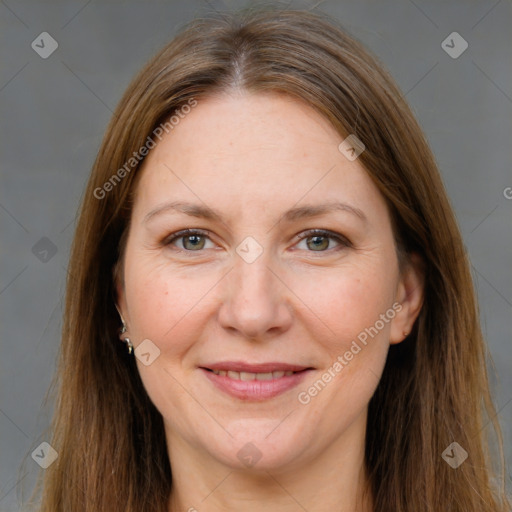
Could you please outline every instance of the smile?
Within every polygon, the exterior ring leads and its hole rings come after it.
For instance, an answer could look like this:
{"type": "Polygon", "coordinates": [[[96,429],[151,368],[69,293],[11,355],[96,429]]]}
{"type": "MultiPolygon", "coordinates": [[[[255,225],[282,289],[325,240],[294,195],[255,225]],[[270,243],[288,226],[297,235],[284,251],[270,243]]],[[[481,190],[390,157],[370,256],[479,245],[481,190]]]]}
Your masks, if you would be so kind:
{"type": "Polygon", "coordinates": [[[263,373],[239,372],[235,371],[219,370],[212,370],[214,374],[227,377],[235,380],[250,381],[257,380],[262,381],[266,381],[280,378],[284,376],[289,376],[294,374],[296,372],[290,371],[278,371],[263,373]]]}
{"type": "Polygon", "coordinates": [[[223,365],[213,365],[213,367],[203,367],[199,368],[214,388],[235,398],[246,401],[263,401],[273,398],[290,390],[303,381],[312,368],[289,365],[264,364],[260,365],[251,365],[236,363],[231,363],[223,365]]]}

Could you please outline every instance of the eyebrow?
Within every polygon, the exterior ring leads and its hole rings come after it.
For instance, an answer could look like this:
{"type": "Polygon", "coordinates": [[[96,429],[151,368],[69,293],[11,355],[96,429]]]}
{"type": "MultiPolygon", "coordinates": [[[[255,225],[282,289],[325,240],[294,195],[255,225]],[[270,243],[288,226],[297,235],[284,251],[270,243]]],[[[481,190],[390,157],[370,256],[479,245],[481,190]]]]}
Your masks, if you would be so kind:
{"type": "MultiPolygon", "coordinates": [[[[342,202],[332,202],[318,205],[307,205],[292,208],[281,215],[277,222],[291,222],[307,218],[312,218],[321,216],[332,212],[341,211],[349,213],[357,217],[365,222],[369,221],[363,211],[358,208],[342,202]]],[[[147,214],[144,219],[144,223],[148,223],[153,218],[158,215],[168,212],[177,213],[183,213],[190,216],[223,222],[222,214],[214,209],[201,205],[185,202],[175,201],[167,203],[158,206],[147,214]]]]}

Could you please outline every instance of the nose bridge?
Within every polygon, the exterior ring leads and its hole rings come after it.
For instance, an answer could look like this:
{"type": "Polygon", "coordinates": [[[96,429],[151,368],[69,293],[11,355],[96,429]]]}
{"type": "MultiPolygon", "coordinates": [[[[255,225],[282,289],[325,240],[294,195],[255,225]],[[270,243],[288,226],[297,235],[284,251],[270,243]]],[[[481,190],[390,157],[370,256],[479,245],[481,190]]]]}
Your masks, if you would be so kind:
{"type": "Polygon", "coordinates": [[[229,273],[229,281],[219,315],[219,320],[224,328],[235,330],[248,337],[257,339],[264,336],[268,330],[281,330],[287,328],[290,322],[290,313],[282,285],[270,269],[270,255],[264,252],[254,261],[250,263],[237,255],[235,261],[233,271],[229,273]]]}

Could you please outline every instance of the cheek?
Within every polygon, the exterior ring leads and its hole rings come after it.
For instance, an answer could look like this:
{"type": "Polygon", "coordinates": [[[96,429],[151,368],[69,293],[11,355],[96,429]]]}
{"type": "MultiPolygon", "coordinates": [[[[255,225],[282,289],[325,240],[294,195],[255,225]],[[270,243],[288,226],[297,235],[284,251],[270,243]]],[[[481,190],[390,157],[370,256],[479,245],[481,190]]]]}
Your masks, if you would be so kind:
{"type": "Polygon", "coordinates": [[[324,279],[317,280],[316,285],[302,286],[299,292],[304,297],[317,297],[314,301],[308,304],[316,315],[309,314],[308,330],[316,351],[321,348],[323,356],[315,380],[300,389],[297,398],[299,403],[305,406],[304,412],[318,418],[318,427],[333,435],[345,428],[364,410],[375,390],[383,370],[389,347],[389,331],[394,311],[392,307],[392,282],[376,278],[375,274],[369,271],[350,276],[341,272],[337,278],[331,274],[324,279]],[[343,411],[342,418],[339,411],[343,411]]]}
{"type": "MultiPolygon", "coordinates": [[[[187,355],[201,337],[201,332],[204,327],[200,319],[205,316],[208,305],[208,292],[216,282],[211,272],[191,279],[190,272],[185,276],[175,268],[171,270],[169,266],[140,258],[135,266],[127,267],[126,278],[126,290],[131,321],[131,333],[135,347],[145,339],[149,339],[158,347],[159,355],[150,365],[146,366],[140,360],[136,361],[139,373],[145,388],[158,410],[166,417],[174,410],[189,411],[190,415],[197,414],[194,404],[186,390],[191,386],[183,387],[184,377],[181,366],[186,366],[187,355]]],[[[182,420],[173,418],[178,426],[182,420]]],[[[187,428],[184,423],[181,428],[187,428]]]]}
{"type": "Polygon", "coordinates": [[[386,359],[389,347],[389,333],[394,311],[392,307],[393,301],[393,282],[391,272],[384,279],[377,268],[368,267],[355,270],[343,269],[336,273],[330,272],[324,276],[316,276],[315,281],[296,281],[297,296],[307,298],[305,302],[314,314],[305,313],[310,320],[306,323],[310,338],[314,344],[313,349],[317,352],[321,349],[322,357],[317,379],[311,387],[300,389],[304,393],[298,398],[301,404],[312,402],[312,410],[322,411],[326,404],[331,404],[336,411],[343,410],[347,416],[347,420],[360,412],[373,394],[380,378],[386,359]]]}
{"type": "MultiPolygon", "coordinates": [[[[324,345],[329,353],[333,356],[345,351],[352,340],[357,339],[359,334],[372,327],[387,310],[393,305],[393,284],[392,279],[379,277],[379,273],[369,267],[355,270],[340,269],[338,273],[331,270],[323,275],[318,273],[310,279],[298,278],[290,286],[303,305],[304,315],[309,318],[310,328],[314,330],[311,337],[324,345]]],[[[389,329],[389,323],[378,322],[377,328],[386,335],[389,329]]]]}
{"type": "MultiPolygon", "coordinates": [[[[318,337],[317,341],[323,344],[326,356],[320,377],[324,376],[327,383],[324,399],[330,402],[336,403],[346,411],[356,411],[369,400],[375,390],[383,370],[389,347],[389,334],[392,320],[396,314],[393,308],[393,280],[379,278],[378,273],[368,270],[353,276],[343,276],[338,279],[328,278],[322,284],[323,294],[319,296],[316,308],[323,323],[329,326],[329,335],[323,338],[318,337]]],[[[324,390],[321,383],[318,388],[324,390]]]]}
{"type": "Polygon", "coordinates": [[[164,259],[147,258],[141,257],[134,265],[127,265],[126,274],[126,293],[131,322],[132,332],[135,342],[139,339],[149,338],[159,345],[161,350],[167,349],[168,340],[173,340],[173,346],[182,339],[182,335],[177,334],[186,324],[188,333],[195,323],[189,320],[201,311],[201,306],[208,302],[208,292],[216,282],[215,275],[211,272],[199,272],[193,277],[190,272],[182,272],[178,269],[170,267],[164,259]]]}

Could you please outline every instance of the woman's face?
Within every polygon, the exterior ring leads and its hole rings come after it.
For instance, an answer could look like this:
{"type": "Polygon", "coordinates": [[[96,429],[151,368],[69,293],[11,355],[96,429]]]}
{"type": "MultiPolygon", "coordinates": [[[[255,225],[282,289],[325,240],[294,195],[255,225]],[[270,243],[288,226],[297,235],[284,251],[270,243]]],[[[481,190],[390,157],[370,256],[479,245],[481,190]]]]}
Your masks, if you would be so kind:
{"type": "Polygon", "coordinates": [[[137,367],[150,398],[163,416],[171,459],[186,451],[203,460],[217,461],[234,468],[278,469],[307,463],[328,450],[338,451],[364,437],[367,405],[379,381],[390,343],[401,342],[418,312],[417,279],[412,271],[400,276],[389,214],[384,200],[357,158],[351,161],[338,147],[343,140],[324,118],[305,105],[281,94],[243,94],[204,98],[148,153],[138,186],[124,259],[123,282],[118,283],[119,305],[137,354],[137,367]]]}

